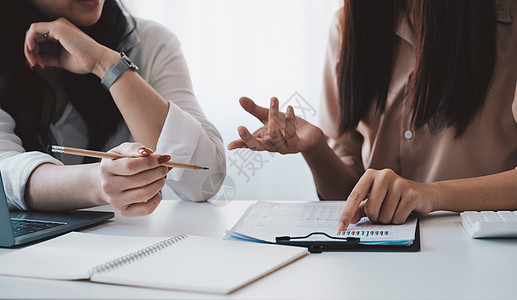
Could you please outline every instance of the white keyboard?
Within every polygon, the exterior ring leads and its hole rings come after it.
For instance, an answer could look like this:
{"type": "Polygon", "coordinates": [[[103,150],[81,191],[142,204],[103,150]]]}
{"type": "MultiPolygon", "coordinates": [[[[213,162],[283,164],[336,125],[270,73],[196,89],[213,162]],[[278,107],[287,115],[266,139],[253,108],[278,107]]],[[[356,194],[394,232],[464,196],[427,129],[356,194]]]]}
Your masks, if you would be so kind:
{"type": "Polygon", "coordinates": [[[471,238],[505,237],[517,237],[517,211],[467,211],[460,214],[460,222],[471,238]]]}

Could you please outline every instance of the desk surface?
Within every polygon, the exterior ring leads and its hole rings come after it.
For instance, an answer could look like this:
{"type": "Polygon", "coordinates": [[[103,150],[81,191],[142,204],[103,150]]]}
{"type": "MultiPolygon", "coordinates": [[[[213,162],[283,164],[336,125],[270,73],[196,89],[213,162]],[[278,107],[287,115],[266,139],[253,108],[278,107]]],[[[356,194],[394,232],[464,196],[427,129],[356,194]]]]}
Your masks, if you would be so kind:
{"type": "MultiPolygon", "coordinates": [[[[83,281],[63,281],[8,277],[0,276],[0,298],[15,299],[19,298],[58,299],[172,299],[202,299],[227,298],[250,299],[459,299],[516,299],[517,239],[474,240],[468,237],[459,223],[459,214],[444,212],[435,212],[421,219],[422,251],[415,253],[363,253],[345,252],[313,254],[285,267],[226,297],[209,294],[191,293],[100,284],[83,281]]],[[[225,230],[231,228],[252,201],[234,201],[223,207],[215,207],[207,203],[192,203],[181,201],[163,201],[150,217],[127,218],[117,215],[112,221],[83,231],[110,235],[155,236],[170,236],[180,233],[185,233],[223,238],[225,230]]],[[[14,250],[0,248],[0,255],[14,250]]],[[[110,210],[110,207],[100,207],[95,210],[110,210]]]]}

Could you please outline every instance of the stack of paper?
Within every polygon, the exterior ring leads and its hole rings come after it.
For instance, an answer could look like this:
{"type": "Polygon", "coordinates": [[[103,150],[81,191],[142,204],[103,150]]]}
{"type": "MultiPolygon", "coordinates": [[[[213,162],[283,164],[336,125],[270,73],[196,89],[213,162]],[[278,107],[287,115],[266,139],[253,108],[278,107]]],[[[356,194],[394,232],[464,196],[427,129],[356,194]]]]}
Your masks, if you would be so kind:
{"type": "MultiPolygon", "coordinates": [[[[226,239],[244,240],[258,242],[276,243],[275,238],[281,236],[299,237],[308,235],[314,232],[323,232],[332,237],[353,237],[360,238],[360,244],[379,245],[409,245],[414,241],[417,221],[416,217],[410,218],[404,225],[382,225],[374,224],[366,217],[356,224],[350,225],[346,231],[337,231],[339,217],[345,205],[345,201],[292,203],[275,203],[264,201],[260,201],[250,206],[233,228],[227,231],[226,239]]],[[[321,240],[329,240],[323,235],[313,235],[304,241],[321,240]]]]}

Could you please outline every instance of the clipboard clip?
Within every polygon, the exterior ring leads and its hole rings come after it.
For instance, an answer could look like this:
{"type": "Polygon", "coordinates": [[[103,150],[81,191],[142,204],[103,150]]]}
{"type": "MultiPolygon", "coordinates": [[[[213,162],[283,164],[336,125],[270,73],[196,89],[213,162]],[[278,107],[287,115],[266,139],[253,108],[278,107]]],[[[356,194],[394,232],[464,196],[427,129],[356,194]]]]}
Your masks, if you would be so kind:
{"type": "Polygon", "coordinates": [[[340,250],[350,248],[354,248],[358,246],[361,238],[349,237],[343,238],[331,236],[326,233],[322,232],[314,232],[304,236],[293,237],[289,236],[281,236],[275,238],[277,244],[284,245],[289,245],[296,246],[307,247],[310,253],[320,253],[324,251],[340,250]],[[340,240],[339,241],[292,241],[295,240],[301,240],[309,238],[314,235],[323,235],[328,238],[334,240],[340,240]]]}

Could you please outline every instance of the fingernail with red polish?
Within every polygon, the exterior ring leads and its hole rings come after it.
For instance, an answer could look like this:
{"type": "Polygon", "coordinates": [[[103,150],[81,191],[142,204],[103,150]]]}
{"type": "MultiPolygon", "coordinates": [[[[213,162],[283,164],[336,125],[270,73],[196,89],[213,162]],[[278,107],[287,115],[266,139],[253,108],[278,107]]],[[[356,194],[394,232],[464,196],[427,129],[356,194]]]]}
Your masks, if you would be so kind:
{"type": "Polygon", "coordinates": [[[162,164],[169,161],[171,158],[171,156],[169,155],[161,155],[160,157],[159,155],[158,161],[161,165],[162,164]]]}
{"type": "Polygon", "coordinates": [[[145,147],[140,147],[142,148],[138,149],[138,153],[142,155],[146,155],[145,156],[152,154],[154,152],[150,149],[145,147]]]}

